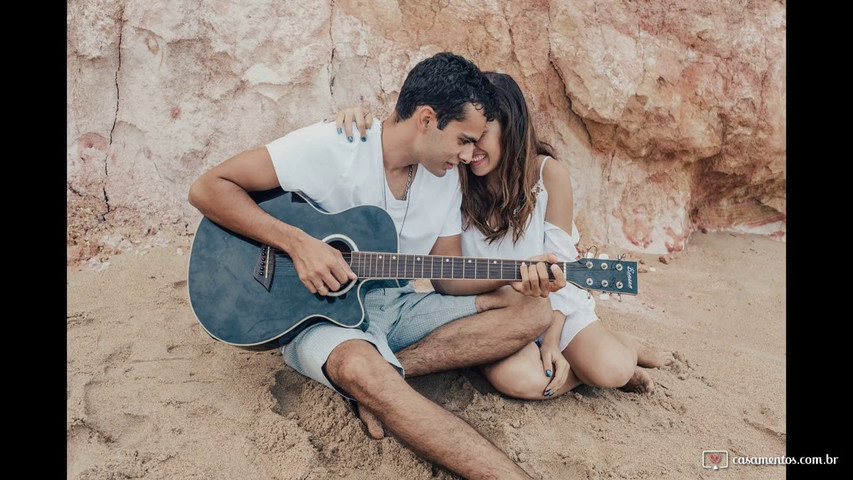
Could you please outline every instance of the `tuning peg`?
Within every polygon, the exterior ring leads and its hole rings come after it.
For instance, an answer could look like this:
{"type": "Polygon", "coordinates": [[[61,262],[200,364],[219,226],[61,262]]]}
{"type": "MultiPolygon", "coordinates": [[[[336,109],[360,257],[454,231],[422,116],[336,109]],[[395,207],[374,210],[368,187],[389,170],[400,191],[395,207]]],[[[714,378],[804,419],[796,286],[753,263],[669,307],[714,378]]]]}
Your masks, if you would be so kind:
{"type": "Polygon", "coordinates": [[[608,293],[601,293],[599,297],[602,301],[607,300],[610,298],[610,294],[608,293]]]}
{"type": "Polygon", "coordinates": [[[620,293],[618,293],[616,294],[618,302],[622,303],[622,294],[620,293]]]}

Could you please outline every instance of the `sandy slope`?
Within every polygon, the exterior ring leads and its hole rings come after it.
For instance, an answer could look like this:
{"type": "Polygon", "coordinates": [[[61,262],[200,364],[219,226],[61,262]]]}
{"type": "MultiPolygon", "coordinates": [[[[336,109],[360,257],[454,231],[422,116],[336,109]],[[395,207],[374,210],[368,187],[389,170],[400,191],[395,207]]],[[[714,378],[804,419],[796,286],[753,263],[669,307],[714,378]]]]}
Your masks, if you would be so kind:
{"type": "MultiPolygon", "coordinates": [[[[165,246],[110,257],[108,263],[68,267],[67,358],[67,478],[198,479],[455,478],[415,457],[393,439],[369,440],[337,395],[307,380],[284,365],[279,351],[248,351],[213,341],[202,331],[187,302],[186,281],[189,241],[178,237],[165,246]]],[[[766,238],[726,233],[694,234],[687,249],[663,264],[656,255],[633,255],[655,270],[641,274],[639,296],[598,302],[598,314],[609,328],[627,331],[675,352],[679,362],[669,369],[650,371],[658,389],[651,397],[586,387],[549,402],[524,402],[501,397],[474,371],[449,372],[410,380],[416,389],[471,423],[536,477],[548,479],[589,478],[714,478],[721,473],[702,469],[702,450],[728,450],[731,455],[784,455],[786,440],[785,405],[785,244],[766,238]]],[[[732,465],[728,473],[744,479],[785,478],[784,467],[732,465]]]]}

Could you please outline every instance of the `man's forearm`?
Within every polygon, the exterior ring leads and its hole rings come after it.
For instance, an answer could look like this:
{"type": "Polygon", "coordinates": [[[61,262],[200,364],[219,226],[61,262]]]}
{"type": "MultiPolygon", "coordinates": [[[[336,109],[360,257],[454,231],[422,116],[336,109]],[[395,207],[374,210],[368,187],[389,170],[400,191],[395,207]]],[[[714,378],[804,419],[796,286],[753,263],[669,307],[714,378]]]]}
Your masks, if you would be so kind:
{"type": "Polygon", "coordinates": [[[189,200],[201,213],[218,225],[240,234],[285,251],[291,251],[301,236],[306,234],[300,229],[287,224],[275,218],[260,208],[243,188],[226,179],[220,178],[207,178],[196,182],[191,188],[189,200]]]}
{"type": "Polygon", "coordinates": [[[492,291],[511,283],[509,280],[448,280],[432,280],[431,282],[435,290],[440,293],[451,295],[474,295],[492,291]]]}

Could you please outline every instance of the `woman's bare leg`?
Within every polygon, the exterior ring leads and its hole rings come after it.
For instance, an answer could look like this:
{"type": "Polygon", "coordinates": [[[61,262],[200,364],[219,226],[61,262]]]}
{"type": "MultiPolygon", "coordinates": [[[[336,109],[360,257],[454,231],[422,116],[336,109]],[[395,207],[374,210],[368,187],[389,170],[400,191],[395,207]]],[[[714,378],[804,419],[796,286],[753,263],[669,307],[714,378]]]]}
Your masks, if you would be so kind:
{"type": "Polygon", "coordinates": [[[638,393],[653,393],[654,383],[647,371],[640,367],[658,367],[670,364],[674,359],[671,352],[653,347],[635,336],[622,332],[611,333],[599,320],[592,323],[579,332],[566,348],[563,353],[572,365],[576,375],[586,384],[603,388],[615,388],[638,393]]]}
{"type": "Polygon", "coordinates": [[[581,382],[570,369],[565,383],[550,396],[544,396],[545,391],[552,378],[545,375],[539,349],[536,343],[531,342],[516,353],[502,360],[481,367],[482,373],[497,390],[509,396],[516,398],[535,400],[544,400],[560,396],[581,384],[581,382]]]}
{"type": "Polygon", "coordinates": [[[637,353],[635,349],[623,343],[614,335],[599,321],[594,321],[579,331],[563,351],[564,355],[573,367],[576,375],[587,385],[605,388],[617,388],[626,384],[630,379],[637,364],[637,353]]]}
{"type": "Polygon", "coordinates": [[[496,389],[509,396],[517,398],[542,400],[559,396],[583,383],[602,388],[615,388],[638,393],[653,393],[655,384],[644,367],[657,368],[671,364],[674,360],[672,352],[654,347],[637,337],[625,332],[609,332],[599,320],[582,329],[562,352],[571,366],[566,383],[551,396],[544,396],[545,389],[551,379],[544,375],[539,349],[535,343],[528,344],[518,352],[502,360],[483,366],[481,371],[496,389]]]}
{"type": "Polygon", "coordinates": [[[671,351],[655,347],[640,338],[625,332],[612,332],[623,344],[634,350],[637,354],[637,365],[650,368],[660,368],[671,364],[676,360],[671,351]]]}

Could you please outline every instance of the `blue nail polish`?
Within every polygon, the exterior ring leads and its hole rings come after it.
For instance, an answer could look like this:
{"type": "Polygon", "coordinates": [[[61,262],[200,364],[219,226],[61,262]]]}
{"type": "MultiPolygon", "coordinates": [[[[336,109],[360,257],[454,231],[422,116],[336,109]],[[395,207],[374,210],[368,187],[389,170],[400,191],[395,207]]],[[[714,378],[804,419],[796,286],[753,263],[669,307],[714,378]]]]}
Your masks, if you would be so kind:
{"type": "Polygon", "coordinates": [[[366,140],[366,137],[362,136],[364,137],[361,137],[361,141],[364,142],[366,142],[367,138],[366,140]]]}
{"type": "Polygon", "coordinates": [[[544,396],[548,397],[546,396],[552,396],[553,394],[554,393],[550,391],[546,391],[544,395],[544,396]]]}
{"type": "Polygon", "coordinates": [[[342,133],[342,129],[341,128],[337,128],[337,133],[340,134],[342,133]]]}
{"type": "Polygon", "coordinates": [[[347,137],[349,142],[352,142],[353,141],[353,137],[351,136],[349,136],[347,137]]]}
{"type": "Polygon", "coordinates": [[[546,377],[551,377],[552,375],[552,371],[550,369],[545,371],[546,377]]]}

